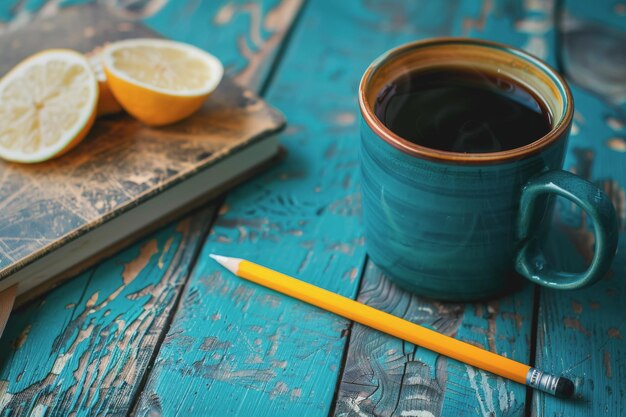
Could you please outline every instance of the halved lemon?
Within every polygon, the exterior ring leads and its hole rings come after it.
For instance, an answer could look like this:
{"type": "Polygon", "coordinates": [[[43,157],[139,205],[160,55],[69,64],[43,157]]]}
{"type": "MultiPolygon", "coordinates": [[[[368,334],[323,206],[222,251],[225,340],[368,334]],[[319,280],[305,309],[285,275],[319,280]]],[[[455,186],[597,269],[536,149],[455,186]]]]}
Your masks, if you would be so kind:
{"type": "Polygon", "coordinates": [[[112,43],[106,46],[102,55],[102,59],[109,86],[114,95],[125,110],[139,120],[148,125],[158,126],[176,122],[195,112],[215,89],[223,76],[223,66],[216,57],[196,47],[179,42],[157,39],[132,39],[112,43]]]}
{"type": "Polygon", "coordinates": [[[85,136],[94,122],[98,97],[98,88],[96,78],[84,56],[74,51],[59,49],[44,51],[34,55],[21,62],[0,80],[0,158],[16,162],[31,163],[47,160],[63,154],[78,144],[85,136]]]}
{"type": "Polygon", "coordinates": [[[102,63],[102,55],[103,47],[98,47],[86,54],[86,56],[97,78],[99,90],[99,97],[97,107],[97,116],[101,116],[115,114],[121,112],[123,109],[109,88],[105,72],[104,71],[102,63]]]}

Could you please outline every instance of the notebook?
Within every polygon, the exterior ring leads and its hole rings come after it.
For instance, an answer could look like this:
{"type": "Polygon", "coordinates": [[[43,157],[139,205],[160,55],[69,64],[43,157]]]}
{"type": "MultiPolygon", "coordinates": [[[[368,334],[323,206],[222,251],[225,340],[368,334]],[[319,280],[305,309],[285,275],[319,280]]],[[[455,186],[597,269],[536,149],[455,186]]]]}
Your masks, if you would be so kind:
{"type": "MultiPolygon", "coordinates": [[[[205,203],[226,189],[254,175],[277,159],[280,153],[276,134],[286,125],[282,115],[254,94],[225,78],[200,110],[188,119],[166,127],[150,128],[123,114],[99,118],[85,140],[73,150],[59,158],[39,164],[23,165],[0,161],[0,292],[17,284],[17,295],[38,293],[65,278],[79,272],[148,231],[192,208],[205,203]]],[[[86,5],[63,8],[53,15],[0,35],[0,76],[30,54],[49,48],[68,48],[87,52],[104,43],[126,38],[159,36],[139,23],[125,20],[103,6],[86,5]]]]}

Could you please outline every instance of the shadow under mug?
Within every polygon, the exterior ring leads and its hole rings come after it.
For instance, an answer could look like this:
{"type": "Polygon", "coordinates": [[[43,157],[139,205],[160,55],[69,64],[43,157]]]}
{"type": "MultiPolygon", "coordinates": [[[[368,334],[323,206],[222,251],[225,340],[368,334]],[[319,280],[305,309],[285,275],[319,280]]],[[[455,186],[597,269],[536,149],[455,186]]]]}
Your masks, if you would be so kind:
{"type": "Polygon", "coordinates": [[[364,222],[368,255],[393,282],[417,294],[445,300],[473,300],[486,298],[510,291],[518,286],[520,275],[538,284],[553,288],[574,289],[593,283],[606,273],[616,252],[618,233],[616,214],[610,199],[596,186],[562,169],[574,109],[571,92],[563,79],[544,62],[524,52],[505,45],[473,39],[455,38],[440,38],[406,44],[386,53],[374,61],[365,72],[359,86],[359,100],[361,115],[361,163],[364,222]],[[373,106],[380,91],[386,84],[407,72],[439,67],[469,67],[489,72],[501,72],[535,93],[545,104],[552,116],[551,132],[524,146],[506,151],[487,153],[455,153],[428,148],[408,141],[393,133],[376,117],[373,106]],[[563,272],[552,266],[543,255],[539,243],[545,237],[553,205],[548,195],[560,195],[586,211],[595,228],[595,254],[587,270],[580,273],[563,272]]]}

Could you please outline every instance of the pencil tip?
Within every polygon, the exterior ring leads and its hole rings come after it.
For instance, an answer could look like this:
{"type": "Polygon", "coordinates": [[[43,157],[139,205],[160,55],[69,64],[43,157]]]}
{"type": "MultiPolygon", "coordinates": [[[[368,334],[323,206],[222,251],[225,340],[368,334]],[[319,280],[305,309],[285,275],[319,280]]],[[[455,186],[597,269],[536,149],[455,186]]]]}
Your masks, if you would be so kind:
{"type": "Polygon", "coordinates": [[[236,275],[237,273],[239,264],[242,260],[242,259],[223,256],[215,254],[209,254],[209,256],[221,265],[236,275]]]}

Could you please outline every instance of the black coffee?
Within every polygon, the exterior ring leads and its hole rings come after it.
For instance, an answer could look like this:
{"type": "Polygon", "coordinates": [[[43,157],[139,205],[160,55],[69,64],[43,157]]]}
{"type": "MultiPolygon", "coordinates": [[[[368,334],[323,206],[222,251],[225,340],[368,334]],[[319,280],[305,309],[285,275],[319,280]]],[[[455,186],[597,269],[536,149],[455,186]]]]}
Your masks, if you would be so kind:
{"type": "Polygon", "coordinates": [[[377,96],[374,110],[377,116],[389,129],[404,139],[429,148],[462,153],[495,152],[521,147],[542,137],[551,130],[550,114],[542,101],[515,81],[502,75],[472,70],[451,68],[408,73],[386,85],[377,96]]]}

